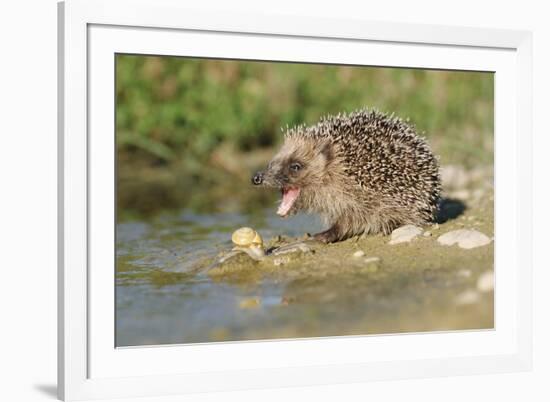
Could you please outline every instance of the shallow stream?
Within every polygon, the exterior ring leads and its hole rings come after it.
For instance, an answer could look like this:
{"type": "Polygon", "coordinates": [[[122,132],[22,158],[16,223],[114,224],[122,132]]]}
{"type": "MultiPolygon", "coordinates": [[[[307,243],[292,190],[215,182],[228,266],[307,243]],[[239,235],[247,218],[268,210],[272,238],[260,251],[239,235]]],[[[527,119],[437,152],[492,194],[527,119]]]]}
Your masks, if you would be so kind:
{"type": "MultiPolygon", "coordinates": [[[[216,256],[232,247],[230,239],[232,231],[241,226],[253,226],[266,240],[281,235],[297,237],[323,229],[313,217],[301,216],[281,219],[270,209],[252,214],[222,213],[199,214],[188,211],[160,214],[145,221],[135,220],[117,223],[116,304],[116,346],[131,346],[282,338],[372,334],[419,331],[493,328],[493,292],[481,293],[476,291],[476,280],[483,272],[492,271],[493,245],[471,250],[436,245],[435,236],[420,238],[409,244],[388,246],[388,236],[374,236],[321,247],[315,253],[286,265],[272,266],[268,270],[252,266],[240,271],[212,275],[205,263],[216,261],[216,256]],[[357,249],[365,252],[365,258],[358,259],[352,256],[357,249]],[[380,258],[376,264],[366,263],[368,257],[380,258]]],[[[443,224],[437,230],[441,233],[448,229],[461,227],[469,220],[464,216],[455,221],[443,224]]],[[[478,218],[478,227],[487,231],[492,229],[492,209],[483,211],[491,217],[485,220],[478,218]]]]}

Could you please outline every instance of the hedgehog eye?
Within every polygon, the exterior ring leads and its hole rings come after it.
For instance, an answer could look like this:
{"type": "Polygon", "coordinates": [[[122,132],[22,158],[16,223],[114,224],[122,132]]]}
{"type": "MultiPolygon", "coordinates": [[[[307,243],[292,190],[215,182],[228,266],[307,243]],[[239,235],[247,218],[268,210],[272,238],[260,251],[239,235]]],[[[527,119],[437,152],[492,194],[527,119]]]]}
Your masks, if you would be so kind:
{"type": "Polygon", "coordinates": [[[299,163],[292,163],[290,166],[290,170],[294,172],[298,172],[302,167],[299,163]]]}

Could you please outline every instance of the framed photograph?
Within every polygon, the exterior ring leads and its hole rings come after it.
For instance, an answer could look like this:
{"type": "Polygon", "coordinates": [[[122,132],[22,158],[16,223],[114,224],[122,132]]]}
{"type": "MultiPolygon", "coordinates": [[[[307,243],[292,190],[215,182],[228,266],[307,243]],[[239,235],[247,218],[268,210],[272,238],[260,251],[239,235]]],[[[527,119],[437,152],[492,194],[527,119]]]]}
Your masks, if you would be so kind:
{"type": "Polygon", "coordinates": [[[531,364],[531,36],[530,32],[266,15],[212,13],[171,0],[68,0],[59,5],[59,397],[64,400],[156,396],[185,393],[530,370],[531,364]]]}

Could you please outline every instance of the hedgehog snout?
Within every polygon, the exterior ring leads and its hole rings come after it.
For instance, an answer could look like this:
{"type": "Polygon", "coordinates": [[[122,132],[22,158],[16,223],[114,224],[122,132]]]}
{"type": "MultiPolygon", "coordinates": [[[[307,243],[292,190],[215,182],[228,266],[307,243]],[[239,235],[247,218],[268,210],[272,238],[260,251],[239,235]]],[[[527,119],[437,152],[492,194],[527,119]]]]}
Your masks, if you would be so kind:
{"type": "Polygon", "coordinates": [[[260,185],[263,183],[264,179],[264,173],[260,171],[254,174],[251,180],[253,185],[260,185]]]}
{"type": "Polygon", "coordinates": [[[259,171],[254,174],[251,179],[252,184],[256,186],[275,187],[282,187],[288,184],[289,180],[287,176],[278,172],[277,172],[270,168],[266,169],[268,170],[263,171],[259,171]]]}

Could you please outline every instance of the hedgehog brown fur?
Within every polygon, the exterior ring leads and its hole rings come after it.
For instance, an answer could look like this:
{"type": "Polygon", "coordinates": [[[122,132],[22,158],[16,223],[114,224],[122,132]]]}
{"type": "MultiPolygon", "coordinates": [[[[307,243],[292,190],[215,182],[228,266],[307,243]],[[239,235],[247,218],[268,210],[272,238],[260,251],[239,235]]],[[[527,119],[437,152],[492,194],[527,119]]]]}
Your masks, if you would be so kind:
{"type": "Polygon", "coordinates": [[[436,212],[441,189],[438,163],[425,140],[416,133],[414,126],[392,115],[387,115],[373,109],[364,108],[351,113],[322,118],[319,123],[308,127],[303,125],[287,129],[282,147],[269,164],[265,172],[258,172],[253,178],[253,183],[282,189],[283,198],[277,214],[284,216],[301,211],[319,214],[331,228],[314,236],[318,239],[325,242],[339,241],[359,234],[389,233],[395,228],[405,224],[424,225],[432,221],[436,212]]]}

